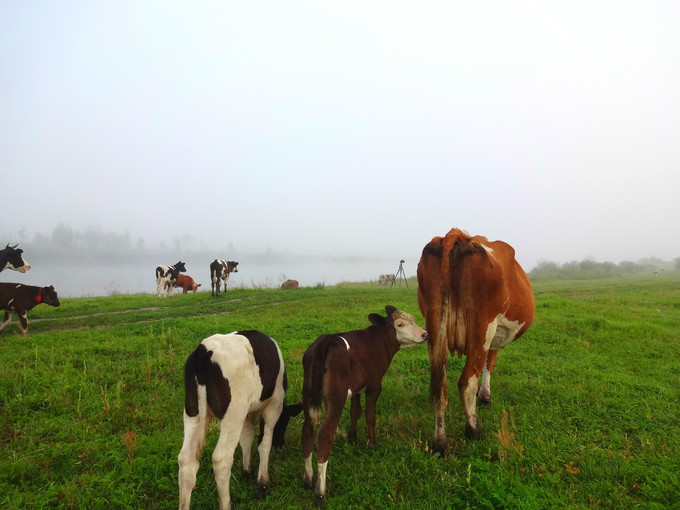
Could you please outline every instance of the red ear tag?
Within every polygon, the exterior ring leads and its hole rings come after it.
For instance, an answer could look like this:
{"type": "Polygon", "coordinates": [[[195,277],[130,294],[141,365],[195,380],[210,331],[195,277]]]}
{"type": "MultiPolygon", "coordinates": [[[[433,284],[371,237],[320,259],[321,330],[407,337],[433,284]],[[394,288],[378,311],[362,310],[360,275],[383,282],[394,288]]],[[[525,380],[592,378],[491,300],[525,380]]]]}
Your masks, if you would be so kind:
{"type": "Polygon", "coordinates": [[[39,288],[38,294],[35,300],[38,303],[40,303],[42,300],[41,294],[42,288],[39,288]]]}

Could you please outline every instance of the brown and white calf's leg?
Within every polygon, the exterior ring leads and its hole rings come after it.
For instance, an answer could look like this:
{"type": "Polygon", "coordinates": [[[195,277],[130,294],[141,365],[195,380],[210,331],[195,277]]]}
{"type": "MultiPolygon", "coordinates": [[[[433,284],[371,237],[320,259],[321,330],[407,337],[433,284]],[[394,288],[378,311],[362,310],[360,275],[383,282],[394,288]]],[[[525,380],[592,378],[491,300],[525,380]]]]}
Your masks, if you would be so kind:
{"type": "MultiPolygon", "coordinates": [[[[303,403],[304,419],[301,436],[301,444],[305,468],[303,479],[303,486],[310,490],[313,486],[313,478],[312,455],[316,442],[316,433],[317,427],[321,414],[321,409],[312,409],[308,402],[303,403]]],[[[303,401],[307,400],[303,394],[303,401]]]]}
{"type": "Polygon", "coordinates": [[[4,318],[4,320],[2,324],[0,324],[0,331],[3,330],[10,321],[11,319],[11,314],[9,311],[5,311],[4,318]]]}
{"type": "Polygon", "coordinates": [[[27,337],[27,312],[25,311],[18,311],[20,325],[21,325],[23,335],[27,337]]]}
{"type": "Polygon", "coordinates": [[[362,413],[361,400],[361,394],[357,394],[351,396],[350,419],[350,429],[348,435],[348,442],[352,444],[356,442],[356,438],[357,436],[356,431],[357,423],[362,413]]]}
{"type": "Polygon", "coordinates": [[[490,380],[490,374],[494,369],[498,352],[499,350],[495,349],[489,351],[487,358],[482,371],[482,381],[477,396],[478,405],[484,405],[491,406],[490,380]]]}
{"type": "Polygon", "coordinates": [[[367,448],[375,449],[377,444],[376,441],[376,434],[375,430],[377,401],[382,389],[381,384],[375,388],[367,389],[366,392],[366,413],[365,417],[367,425],[367,433],[368,437],[367,442],[367,448]]]}
{"type": "Polygon", "coordinates": [[[326,490],[326,474],[329,457],[333,446],[335,435],[342,413],[345,401],[346,394],[336,396],[333,399],[329,398],[326,403],[326,413],[324,421],[320,429],[317,452],[318,467],[317,476],[317,481],[315,491],[315,496],[317,504],[322,504],[325,502],[326,490]]]}

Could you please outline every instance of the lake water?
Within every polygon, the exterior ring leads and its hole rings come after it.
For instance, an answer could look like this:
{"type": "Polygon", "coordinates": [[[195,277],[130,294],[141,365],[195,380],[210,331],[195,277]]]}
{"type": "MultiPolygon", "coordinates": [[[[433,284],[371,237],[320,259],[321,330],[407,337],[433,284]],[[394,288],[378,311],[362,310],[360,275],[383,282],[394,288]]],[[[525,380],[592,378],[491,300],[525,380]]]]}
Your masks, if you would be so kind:
{"type": "MultiPolygon", "coordinates": [[[[46,260],[36,261],[28,259],[33,268],[24,274],[9,270],[0,272],[0,281],[42,286],[54,285],[60,297],[106,296],[114,292],[126,294],[156,293],[155,268],[158,264],[149,262],[103,265],[93,263],[71,264],[46,260]]],[[[372,259],[358,261],[351,259],[307,259],[296,262],[293,258],[284,262],[239,260],[239,272],[231,274],[228,287],[265,288],[278,288],[285,279],[297,279],[301,286],[332,285],[342,282],[354,282],[377,281],[379,274],[397,272],[399,261],[372,259]]],[[[199,291],[210,291],[209,260],[186,262],[187,272],[200,285],[199,291]]],[[[412,265],[404,264],[406,277],[415,276],[417,260],[412,265]]]]}

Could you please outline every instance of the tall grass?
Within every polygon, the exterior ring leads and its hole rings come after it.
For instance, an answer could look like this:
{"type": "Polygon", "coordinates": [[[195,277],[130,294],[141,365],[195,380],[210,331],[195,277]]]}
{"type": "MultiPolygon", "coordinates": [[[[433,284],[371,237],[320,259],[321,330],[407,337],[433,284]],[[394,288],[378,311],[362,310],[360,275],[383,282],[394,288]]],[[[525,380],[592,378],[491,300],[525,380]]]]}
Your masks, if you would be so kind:
{"type": "MultiPolygon", "coordinates": [[[[378,450],[365,450],[365,425],[360,422],[358,446],[347,444],[348,415],[343,416],[329,464],[328,508],[670,508],[680,502],[680,377],[680,277],[652,279],[626,278],[583,282],[543,281],[534,284],[537,307],[536,320],[525,336],[501,351],[492,383],[493,406],[479,411],[487,439],[475,443],[464,440],[464,419],[455,384],[465,359],[449,359],[450,402],[446,421],[451,447],[443,457],[432,455],[429,446],[434,424],[428,396],[429,380],[427,349],[423,346],[398,352],[386,377],[378,408],[378,450]]],[[[183,362],[204,336],[254,327],[276,338],[290,372],[288,401],[299,401],[302,383],[301,357],[307,345],[322,333],[366,327],[368,313],[383,311],[386,303],[407,310],[421,322],[414,285],[378,288],[368,285],[304,288],[293,291],[274,289],[235,289],[215,299],[207,291],[159,300],[151,295],[64,299],[60,308],[38,307],[29,313],[29,337],[24,339],[12,323],[0,335],[0,508],[174,508],[177,504],[177,455],[182,443],[183,362]]],[[[254,480],[242,480],[235,464],[231,487],[237,505],[248,508],[312,508],[312,494],[302,488],[302,461],[299,441],[302,419],[298,416],[289,426],[285,448],[273,452],[270,465],[273,490],[266,501],[257,501],[254,480]]],[[[195,508],[218,508],[218,498],[209,459],[218,433],[213,423],[192,501],[195,508]]]]}

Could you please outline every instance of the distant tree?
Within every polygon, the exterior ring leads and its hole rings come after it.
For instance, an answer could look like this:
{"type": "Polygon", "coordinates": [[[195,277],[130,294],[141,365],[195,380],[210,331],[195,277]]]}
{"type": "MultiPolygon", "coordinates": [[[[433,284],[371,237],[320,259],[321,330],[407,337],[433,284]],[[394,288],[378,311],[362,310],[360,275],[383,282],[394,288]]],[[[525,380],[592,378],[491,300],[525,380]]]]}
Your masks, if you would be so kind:
{"type": "Polygon", "coordinates": [[[530,271],[533,274],[540,274],[555,273],[559,271],[559,265],[555,262],[543,260],[539,260],[538,264],[530,271]]]}
{"type": "Polygon", "coordinates": [[[678,257],[674,259],[674,266],[676,270],[680,270],[680,257],[678,257]]]}
{"type": "Polygon", "coordinates": [[[59,223],[54,230],[51,237],[51,243],[56,248],[63,251],[71,251],[75,248],[76,242],[76,235],[71,227],[63,223],[59,223]]]}

